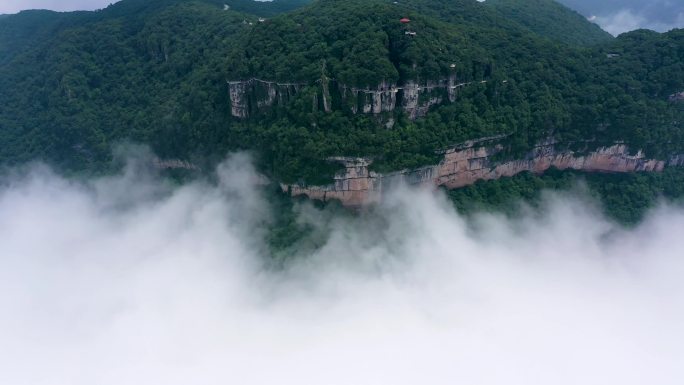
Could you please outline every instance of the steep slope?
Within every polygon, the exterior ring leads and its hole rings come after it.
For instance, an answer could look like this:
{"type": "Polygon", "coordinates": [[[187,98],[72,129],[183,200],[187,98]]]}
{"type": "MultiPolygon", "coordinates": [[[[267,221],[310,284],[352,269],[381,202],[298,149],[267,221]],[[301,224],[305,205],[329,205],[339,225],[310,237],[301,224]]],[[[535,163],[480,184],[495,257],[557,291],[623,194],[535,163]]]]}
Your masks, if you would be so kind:
{"type": "Polygon", "coordinates": [[[25,11],[15,15],[1,15],[0,30],[0,64],[8,62],[20,51],[29,46],[41,44],[41,41],[49,40],[53,34],[60,30],[75,26],[82,22],[92,13],[84,12],[61,13],[49,11],[25,11]]]}
{"type": "Polygon", "coordinates": [[[221,7],[210,4],[181,2],[144,13],[137,6],[143,3],[123,1],[116,6],[130,6],[136,13],[120,17],[121,8],[92,13],[88,20],[75,26],[59,30],[40,44],[27,47],[11,61],[0,67],[0,83],[6,92],[0,93],[0,133],[3,145],[0,149],[2,162],[42,158],[71,169],[101,167],[107,163],[113,141],[126,139],[151,144],[164,155],[173,153],[183,156],[188,154],[182,147],[204,148],[201,143],[217,143],[216,138],[188,139],[199,131],[204,135],[214,135],[215,131],[198,127],[218,127],[221,116],[213,103],[227,104],[219,55],[231,41],[230,36],[247,27],[244,15],[233,12],[224,12],[221,7]]]}
{"type": "Polygon", "coordinates": [[[258,16],[272,17],[278,14],[289,12],[309,4],[312,0],[275,0],[269,1],[247,0],[195,0],[191,1],[183,0],[127,0],[120,1],[106,8],[104,11],[108,16],[127,16],[161,9],[169,6],[186,4],[192,2],[213,5],[222,9],[228,7],[230,10],[239,12],[252,14],[258,16]]]}
{"type": "Polygon", "coordinates": [[[488,0],[484,3],[491,6],[501,15],[522,25],[540,36],[569,44],[584,45],[593,45],[610,41],[613,37],[608,33],[604,31],[597,25],[588,21],[585,17],[578,13],[553,0],[488,0]]]}
{"type": "MultiPolygon", "coordinates": [[[[246,65],[230,79],[247,78],[249,74],[277,82],[295,81],[312,87],[321,76],[321,62],[326,61],[326,76],[366,89],[374,96],[366,101],[366,111],[375,112],[375,95],[379,101],[378,112],[385,112],[383,101],[394,83],[401,85],[407,80],[419,78],[435,81],[447,76],[449,63],[464,63],[456,73],[459,78],[471,80],[493,80],[481,86],[463,89],[457,102],[436,107],[422,120],[413,124],[400,122],[393,130],[401,139],[376,132],[369,138],[367,125],[358,133],[346,127],[359,127],[353,118],[334,125],[335,129],[325,129],[332,124],[326,116],[300,115],[287,108],[290,121],[303,126],[314,124],[308,130],[311,135],[318,138],[319,158],[333,155],[374,156],[379,159],[374,166],[385,171],[437,161],[433,150],[474,138],[505,135],[510,156],[522,155],[537,143],[551,136],[566,142],[595,141],[598,146],[626,140],[636,148],[646,147],[652,157],[681,149],[681,131],[677,129],[681,109],[667,102],[667,96],[682,85],[678,34],[656,35],[652,41],[642,40],[643,48],[631,47],[618,59],[606,55],[629,38],[618,40],[613,45],[589,51],[558,46],[549,40],[535,38],[533,33],[506,23],[493,23],[497,14],[475,2],[461,2],[464,7],[459,12],[452,3],[414,2],[407,6],[378,2],[363,6],[359,3],[330,1],[318,4],[301,15],[292,15],[252,30],[243,52],[235,61],[246,65]],[[403,66],[413,71],[408,77],[394,58],[405,53],[393,52],[393,42],[401,39],[392,33],[400,15],[410,17],[410,28],[419,34],[408,42],[424,49],[435,41],[436,51],[423,50],[403,66]],[[660,63],[658,72],[672,74],[671,81],[655,77],[655,72],[633,73],[626,62],[660,63]],[[334,132],[346,132],[350,138],[363,138],[364,151],[335,139],[334,132]],[[327,39],[326,34],[339,37],[336,23],[346,23],[364,26],[345,28],[348,39],[327,39]],[[462,44],[451,51],[438,37],[459,36],[462,44]],[[333,47],[340,47],[346,62],[340,66],[333,47]],[[447,25],[418,12],[439,14],[447,25]],[[334,140],[337,153],[328,152],[326,144],[334,140]],[[431,63],[437,63],[435,71],[425,71],[431,63]],[[656,85],[664,86],[652,92],[645,90],[656,85]],[[362,57],[354,59],[353,52],[364,52],[362,57]],[[642,55],[644,47],[651,47],[648,55],[642,55]],[[372,31],[373,35],[358,32],[372,31]]],[[[250,103],[257,106],[269,100],[257,97],[250,103]]],[[[312,90],[321,100],[323,90],[317,86],[312,90]]],[[[451,42],[459,42],[457,38],[445,38],[451,42]]],[[[341,108],[342,112],[356,111],[352,109],[341,108]]]]}
{"type": "Polygon", "coordinates": [[[252,14],[257,16],[266,17],[272,17],[282,13],[287,13],[310,4],[314,0],[276,0],[264,2],[265,1],[243,0],[227,0],[222,3],[228,5],[230,9],[235,11],[252,14]]]}
{"type": "Polygon", "coordinates": [[[334,156],[374,157],[373,168],[384,172],[437,163],[440,157],[436,152],[461,142],[486,137],[499,137],[501,159],[520,157],[551,137],[563,147],[607,146],[621,140],[634,149],[644,149],[651,158],[682,152],[682,107],[668,101],[668,95],[684,89],[682,31],[665,34],[632,33],[593,48],[581,48],[547,39],[501,15],[494,7],[472,0],[418,0],[405,4],[376,0],[321,0],[303,8],[259,22],[257,16],[225,9],[219,1],[125,0],[71,26],[57,30],[37,46],[27,47],[0,67],[0,88],[12,91],[0,93],[0,162],[21,162],[41,157],[73,170],[106,168],[112,144],[123,139],[150,144],[160,156],[210,162],[233,149],[253,149],[263,171],[280,181],[325,184],[337,168],[325,160],[334,156]]]}
{"type": "Polygon", "coordinates": [[[321,77],[321,64],[325,62],[325,71],[345,84],[361,87],[373,87],[384,81],[395,83],[407,79],[437,79],[455,72],[462,73],[462,78],[471,79],[473,66],[483,65],[488,55],[467,40],[461,28],[413,13],[395,5],[381,1],[349,1],[322,1],[303,11],[270,20],[254,27],[238,47],[240,56],[231,59],[240,66],[232,69],[228,76],[239,78],[253,76],[282,81],[315,81],[321,77]],[[404,24],[399,21],[404,17],[410,17],[411,22],[404,24]]]}

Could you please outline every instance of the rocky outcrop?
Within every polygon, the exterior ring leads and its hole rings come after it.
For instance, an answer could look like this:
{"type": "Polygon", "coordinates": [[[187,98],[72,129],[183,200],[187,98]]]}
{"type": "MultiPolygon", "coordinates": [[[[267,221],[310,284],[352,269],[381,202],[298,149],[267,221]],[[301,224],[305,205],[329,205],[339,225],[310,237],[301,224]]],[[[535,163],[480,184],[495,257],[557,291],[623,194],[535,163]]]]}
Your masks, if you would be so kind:
{"type": "Polygon", "coordinates": [[[684,101],[684,91],[670,95],[667,99],[671,102],[680,102],[684,101]]]}
{"type": "Polygon", "coordinates": [[[353,113],[379,114],[385,112],[393,112],[399,105],[411,120],[425,116],[431,107],[446,101],[455,102],[458,94],[458,90],[472,83],[458,83],[455,75],[439,81],[428,81],[424,82],[408,81],[404,84],[399,86],[385,82],[380,83],[376,88],[365,89],[351,88],[340,84],[340,92],[344,101],[349,105],[353,113]]]}
{"type": "Polygon", "coordinates": [[[370,160],[363,158],[357,158],[337,157],[328,159],[331,161],[338,162],[344,165],[344,169],[335,175],[333,184],[326,186],[310,186],[290,185],[280,184],[283,191],[290,191],[291,196],[296,196],[305,195],[312,199],[324,201],[333,200],[340,200],[345,206],[352,207],[359,207],[368,204],[377,202],[380,197],[383,176],[369,170],[370,160]]]}
{"type": "Polygon", "coordinates": [[[503,177],[510,177],[524,171],[540,173],[554,167],[562,170],[569,169],[593,172],[615,172],[662,171],[666,164],[666,161],[646,159],[641,151],[631,156],[626,145],[620,144],[609,147],[600,148],[583,156],[570,151],[556,151],[554,143],[549,143],[537,147],[526,159],[508,161],[495,164],[489,161],[489,157],[500,150],[500,146],[489,148],[483,147],[447,152],[443,161],[436,168],[435,184],[449,188],[457,188],[472,184],[479,180],[491,180],[503,177]]]}
{"type": "Polygon", "coordinates": [[[668,166],[684,166],[684,155],[675,155],[670,158],[668,162],[668,166]]]}
{"type": "Polygon", "coordinates": [[[166,159],[154,158],[153,163],[154,167],[161,170],[182,169],[186,170],[199,171],[200,169],[198,166],[190,162],[178,159],[166,159]]]}
{"type": "Polygon", "coordinates": [[[471,83],[465,83],[457,84],[455,76],[453,76],[448,79],[436,82],[427,82],[422,84],[412,81],[407,82],[403,87],[402,100],[402,106],[404,110],[411,119],[414,119],[425,116],[432,106],[442,103],[446,97],[450,102],[454,102],[456,99],[458,88],[463,87],[471,83]]]}
{"type": "Polygon", "coordinates": [[[248,112],[247,91],[249,84],[248,82],[238,81],[232,81],[228,82],[229,86],[229,91],[231,106],[231,112],[232,116],[240,118],[245,118],[248,116],[248,112]]]}
{"type": "MultiPolygon", "coordinates": [[[[431,107],[446,101],[455,102],[459,89],[473,83],[458,83],[456,76],[452,74],[449,78],[436,81],[408,81],[402,85],[386,82],[382,82],[375,87],[369,88],[360,88],[350,87],[325,78],[316,83],[319,90],[312,102],[315,110],[321,101],[324,112],[332,112],[332,98],[341,99],[341,104],[346,106],[355,114],[379,114],[392,112],[401,107],[410,118],[414,119],[425,116],[431,107]],[[331,83],[337,84],[338,93],[334,95],[330,91],[331,83]]],[[[292,83],[280,83],[256,79],[252,79],[244,81],[228,81],[232,116],[239,118],[246,118],[255,112],[274,105],[287,103],[306,84],[292,83]]]]}
{"type": "Polygon", "coordinates": [[[391,84],[386,82],[383,82],[373,89],[361,89],[352,87],[348,87],[342,84],[339,85],[341,96],[344,102],[348,104],[353,113],[368,113],[379,114],[383,112],[393,112],[396,106],[397,96],[399,90],[395,84],[391,84]]]}
{"type": "Polygon", "coordinates": [[[476,141],[452,148],[444,152],[444,157],[438,165],[383,175],[368,170],[372,160],[361,158],[334,158],[330,160],[342,163],[346,168],[335,176],[335,183],[327,186],[317,186],[283,185],[282,188],[293,196],[305,195],[312,199],[327,201],[336,199],[346,206],[357,207],[376,202],[381,198],[383,190],[400,180],[411,185],[443,186],[451,189],[467,186],[479,180],[491,180],[503,177],[510,177],[524,171],[541,173],[551,168],[580,170],[591,172],[604,172],[619,173],[643,171],[660,172],[667,166],[684,166],[684,156],[675,156],[666,161],[646,158],[642,151],[631,154],[625,144],[617,144],[584,154],[579,154],[569,150],[558,150],[556,142],[548,141],[539,145],[523,159],[495,162],[491,160],[492,156],[502,151],[502,145],[482,145],[476,141]]]}
{"type": "Polygon", "coordinates": [[[330,81],[325,77],[324,76],[321,80],[322,94],[323,105],[323,109],[326,113],[330,113],[332,110],[332,97],[330,93],[330,81]]]}
{"type": "Polygon", "coordinates": [[[277,105],[283,105],[288,103],[299,91],[306,84],[296,83],[280,83],[267,81],[254,78],[253,79],[238,81],[228,81],[231,110],[232,116],[243,119],[248,117],[254,112],[277,105]]]}

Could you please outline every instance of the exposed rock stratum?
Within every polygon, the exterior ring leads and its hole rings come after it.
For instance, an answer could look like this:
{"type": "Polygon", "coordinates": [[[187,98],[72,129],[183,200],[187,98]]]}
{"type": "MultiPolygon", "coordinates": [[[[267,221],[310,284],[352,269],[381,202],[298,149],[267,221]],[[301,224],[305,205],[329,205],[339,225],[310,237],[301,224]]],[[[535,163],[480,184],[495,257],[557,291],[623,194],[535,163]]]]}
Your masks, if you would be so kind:
{"type": "Polygon", "coordinates": [[[312,199],[321,201],[338,200],[344,205],[350,207],[358,207],[378,202],[386,191],[399,182],[411,185],[443,187],[451,189],[467,186],[479,180],[492,180],[504,177],[510,177],[525,171],[536,173],[542,173],[552,167],[562,170],[570,169],[591,172],[624,173],[631,172],[660,172],[667,166],[684,166],[684,155],[674,156],[667,160],[648,159],[642,151],[631,153],[626,145],[620,144],[599,148],[592,152],[578,153],[568,150],[558,150],[557,145],[551,139],[537,146],[528,155],[521,159],[504,161],[493,161],[492,156],[502,151],[502,145],[483,145],[476,141],[453,147],[444,152],[443,158],[437,165],[386,174],[377,173],[370,170],[371,160],[367,158],[357,158],[339,157],[329,159],[343,165],[345,169],[335,175],[333,184],[322,186],[289,185],[281,184],[282,189],[294,196],[305,195],[312,199]]]}

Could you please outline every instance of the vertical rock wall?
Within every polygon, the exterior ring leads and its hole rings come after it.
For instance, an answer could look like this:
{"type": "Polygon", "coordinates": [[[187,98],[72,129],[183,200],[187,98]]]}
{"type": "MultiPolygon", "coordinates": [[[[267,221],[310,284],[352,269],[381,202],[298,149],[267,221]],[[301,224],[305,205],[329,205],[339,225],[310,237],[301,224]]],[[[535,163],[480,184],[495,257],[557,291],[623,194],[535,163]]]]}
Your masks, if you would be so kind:
{"type": "Polygon", "coordinates": [[[254,112],[271,107],[275,105],[284,105],[294,98],[303,85],[295,83],[280,83],[265,81],[257,79],[252,79],[243,81],[228,81],[232,116],[243,119],[248,117],[254,112]]]}
{"type": "Polygon", "coordinates": [[[523,159],[498,162],[491,161],[491,156],[500,152],[503,148],[499,145],[487,146],[472,145],[455,147],[445,152],[442,160],[438,165],[383,175],[369,171],[370,160],[355,158],[334,158],[330,160],[340,162],[346,167],[344,171],[335,176],[335,183],[327,186],[282,186],[285,191],[289,191],[293,196],[305,195],[311,198],[324,201],[334,199],[341,201],[346,206],[357,207],[376,202],[381,198],[383,190],[387,190],[398,181],[412,185],[443,186],[449,188],[458,188],[473,184],[479,180],[491,180],[503,177],[510,177],[524,171],[540,173],[551,168],[580,170],[590,172],[618,172],[622,173],[642,171],[653,172],[660,172],[667,166],[684,166],[684,156],[674,156],[667,161],[646,158],[642,151],[631,155],[626,145],[620,144],[601,148],[586,154],[578,154],[568,150],[557,150],[555,143],[550,141],[538,146],[523,159]]]}
{"type": "Polygon", "coordinates": [[[348,207],[360,207],[372,203],[378,202],[380,197],[380,193],[382,189],[381,176],[369,170],[371,160],[363,158],[337,157],[329,160],[340,163],[344,166],[344,170],[337,173],[334,177],[334,183],[326,186],[317,186],[281,185],[282,190],[288,192],[293,196],[305,195],[312,199],[324,201],[333,200],[338,200],[348,207]]]}
{"type": "Polygon", "coordinates": [[[231,106],[231,112],[232,116],[239,118],[247,118],[249,114],[248,99],[247,94],[247,90],[249,86],[249,82],[237,81],[232,81],[228,83],[229,85],[229,91],[231,106]]]}
{"type": "Polygon", "coordinates": [[[395,84],[383,82],[375,88],[371,89],[360,89],[339,84],[340,93],[344,103],[349,106],[353,113],[378,114],[385,112],[393,112],[397,103],[396,101],[398,90],[395,84]]]}
{"type": "MultiPolygon", "coordinates": [[[[431,107],[441,103],[446,100],[453,102],[457,99],[458,89],[471,83],[457,83],[457,78],[453,75],[447,79],[425,82],[409,81],[401,86],[384,81],[374,88],[361,89],[338,84],[339,94],[343,104],[348,106],[354,114],[380,114],[394,111],[398,107],[402,108],[410,118],[414,119],[425,116],[431,107]]],[[[253,112],[270,107],[276,104],[283,105],[293,98],[304,84],[291,84],[279,83],[255,79],[244,81],[229,81],[229,86],[231,109],[232,115],[239,118],[246,118],[253,112]]],[[[323,111],[332,112],[332,96],[330,92],[330,85],[328,79],[322,79],[319,86],[320,90],[319,94],[313,102],[318,106],[318,97],[322,102],[323,111]]]]}
{"type": "Polygon", "coordinates": [[[684,166],[684,155],[674,155],[676,156],[672,156],[668,162],[668,166],[684,166]]]}
{"type": "Polygon", "coordinates": [[[410,81],[403,86],[402,101],[402,107],[410,119],[414,120],[420,117],[424,117],[432,106],[442,103],[445,90],[449,90],[448,83],[441,82],[439,83],[428,82],[424,84],[420,84],[416,82],[410,81]]]}

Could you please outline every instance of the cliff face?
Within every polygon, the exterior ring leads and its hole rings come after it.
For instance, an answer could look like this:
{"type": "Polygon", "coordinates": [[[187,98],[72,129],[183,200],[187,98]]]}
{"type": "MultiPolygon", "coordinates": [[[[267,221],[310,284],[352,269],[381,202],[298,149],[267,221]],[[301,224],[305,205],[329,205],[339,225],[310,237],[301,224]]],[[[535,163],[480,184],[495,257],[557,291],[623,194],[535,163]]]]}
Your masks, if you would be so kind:
{"type": "Polygon", "coordinates": [[[353,113],[369,113],[378,114],[384,112],[390,112],[394,111],[397,104],[397,100],[398,88],[393,84],[384,82],[372,89],[361,89],[352,87],[348,87],[344,85],[339,85],[340,92],[342,100],[349,106],[353,113]]]}
{"type": "Polygon", "coordinates": [[[674,155],[676,156],[672,156],[668,162],[668,166],[684,166],[684,155],[674,155]]]}
{"type": "Polygon", "coordinates": [[[248,116],[248,112],[247,89],[249,84],[246,82],[238,81],[228,82],[229,86],[229,92],[231,104],[231,112],[232,116],[240,118],[245,118],[248,116]]]}
{"type": "Polygon", "coordinates": [[[285,191],[289,190],[292,196],[296,196],[305,195],[312,199],[324,201],[335,199],[341,201],[345,206],[356,207],[377,202],[380,197],[380,193],[382,189],[382,182],[386,177],[371,171],[369,171],[370,161],[363,158],[355,158],[337,157],[330,160],[342,163],[346,169],[335,175],[333,184],[325,186],[309,186],[289,185],[281,184],[281,188],[285,191]]]}
{"type": "Polygon", "coordinates": [[[458,89],[466,86],[472,83],[457,83],[455,75],[448,79],[420,84],[414,81],[407,82],[402,88],[402,106],[404,110],[411,119],[414,119],[425,116],[431,107],[445,101],[445,97],[450,103],[456,100],[458,89]]]}
{"type": "Polygon", "coordinates": [[[675,166],[684,166],[684,156],[674,156],[669,161],[646,159],[641,150],[633,155],[629,153],[627,146],[621,144],[600,148],[583,156],[567,150],[559,151],[554,143],[550,141],[537,147],[523,159],[502,162],[498,163],[491,161],[491,156],[501,151],[501,146],[481,146],[474,144],[453,148],[445,152],[444,157],[438,165],[384,175],[369,171],[370,160],[360,158],[335,158],[330,160],[340,162],[346,169],[335,176],[335,183],[327,186],[314,186],[282,185],[283,190],[294,196],[305,195],[312,199],[325,201],[335,199],[340,200],[345,206],[356,207],[376,202],[380,199],[383,191],[399,180],[411,185],[444,186],[448,188],[457,188],[472,184],[479,180],[489,180],[513,176],[524,171],[540,173],[552,167],[593,172],[634,172],[638,171],[661,172],[666,165],[675,166]]]}
{"type": "Polygon", "coordinates": [[[274,106],[287,104],[299,91],[305,85],[297,83],[279,83],[255,79],[251,79],[243,81],[229,81],[228,84],[232,116],[243,119],[249,117],[253,112],[274,106]]]}
{"type": "Polygon", "coordinates": [[[182,169],[187,170],[198,171],[201,169],[196,165],[185,160],[175,159],[165,159],[155,158],[152,163],[155,168],[162,170],[182,169]]]}
{"type": "MultiPolygon", "coordinates": [[[[318,92],[312,101],[314,108],[318,106],[327,113],[332,111],[332,100],[337,97],[341,105],[347,106],[355,114],[378,114],[395,111],[398,107],[402,109],[412,120],[426,115],[430,107],[448,100],[452,102],[456,100],[459,89],[473,83],[458,83],[455,74],[447,79],[421,82],[415,81],[409,81],[400,86],[392,83],[384,82],[373,88],[356,88],[326,80],[317,83],[318,92]],[[333,95],[330,91],[330,82],[337,85],[337,93],[333,95]]],[[[256,79],[252,79],[244,81],[228,81],[232,116],[243,119],[251,114],[277,104],[284,104],[291,100],[306,84],[292,83],[279,83],[256,79]]]]}

